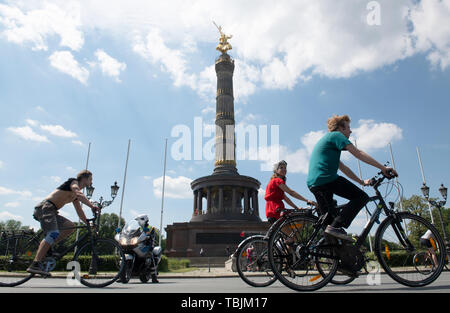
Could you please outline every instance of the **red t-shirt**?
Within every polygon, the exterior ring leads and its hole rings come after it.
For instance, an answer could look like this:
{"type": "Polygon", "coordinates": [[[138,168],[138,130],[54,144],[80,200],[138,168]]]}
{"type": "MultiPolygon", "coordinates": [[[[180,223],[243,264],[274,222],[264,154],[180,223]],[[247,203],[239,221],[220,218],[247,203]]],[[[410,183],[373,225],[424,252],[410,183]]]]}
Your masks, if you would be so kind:
{"type": "Polygon", "coordinates": [[[281,212],[275,210],[279,208],[285,208],[283,200],[285,196],[284,191],[279,188],[279,184],[285,184],[285,182],[280,178],[277,177],[270,180],[266,188],[264,199],[266,200],[266,218],[272,217],[278,219],[281,212]]]}

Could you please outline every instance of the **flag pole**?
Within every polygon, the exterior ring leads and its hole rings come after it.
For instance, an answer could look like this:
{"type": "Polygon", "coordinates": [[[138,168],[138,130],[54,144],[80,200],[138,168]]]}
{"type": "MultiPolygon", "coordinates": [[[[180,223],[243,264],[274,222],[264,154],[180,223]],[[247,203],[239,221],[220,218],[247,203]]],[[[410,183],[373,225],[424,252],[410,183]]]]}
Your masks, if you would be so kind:
{"type": "Polygon", "coordinates": [[[164,198],[165,182],[166,164],[167,146],[167,137],[165,140],[165,145],[164,162],[163,179],[162,194],[161,213],[160,225],[159,242],[159,246],[161,246],[162,234],[163,220],[163,216],[164,198]]]}
{"type": "Polygon", "coordinates": [[[123,202],[125,190],[126,183],[127,171],[129,156],[130,149],[131,139],[129,139],[128,144],[127,154],[126,161],[125,169],[124,174],[124,178],[122,191],[120,207],[118,223],[118,226],[116,227],[120,228],[121,224],[120,226],[121,221],[122,213],[123,202]]]}
{"type": "MultiPolygon", "coordinates": [[[[419,150],[419,147],[416,147],[416,149],[418,157],[421,173],[422,174],[423,184],[426,184],[426,182],[423,167],[421,158],[419,150]]],[[[434,219],[432,213],[432,209],[431,204],[427,201],[430,213],[431,219],[432,224],[434,225],[434,219]]]]}
{"type": "MultiPolygon", "coordinates": [[[[400,210],[403,211],[403,207],[401,195],[399,185],[398,177],[395,177],[395,179],[398,191],[399,198],[400,210]]],[[[390,142],[389,144],[390,154],[393,167],[396,172],[396,167],[393,155],[392,146],[390,142]]]]}
{"type": "MultiPolygon", "coordinates": [[[[359,174],[361,180],[363,180],[362,177],[362,173],[360,164],[360,160],[358,159],[357,159],[359,174]]],[[[369,232],[368,237],[369,241],[370,251],[373,252],[372,242],[371,237],[369,232]]],[[[367,211],[367,205],[365,205],[366,211],[365,209],[365,214],[367,222],[369,221],[369,219],[367,211]]],[[[355,138],[355,146],[357,149],[357,143],[355,138]]],[[[362,184],[361,189],[364,190],[364,185],[363,186],[362,184]]]]}
{"type": "MultiPolygon", "coordinates": [[[[88,147],[88,151],[86,163],[85,169],[87,170],[88,168],[89,160],[90,156],[91,142],[89,142],[88,147]]],[[[78,227],[76,234],[76,241],[78,241],[79,235],[79,233],[80,229],[78,227]]],[[[83,188],[83,193],[85,193],[86,188],[83,188]]],[[[78,222],[80,225],[81,221],[80,218],[78,222]]],[[[75,253],[77,248],[78,247],[75,247],[74,252],[75,253]]],[[[83,206],[82,202],[81,204],[81,208],[83,206]]]]}

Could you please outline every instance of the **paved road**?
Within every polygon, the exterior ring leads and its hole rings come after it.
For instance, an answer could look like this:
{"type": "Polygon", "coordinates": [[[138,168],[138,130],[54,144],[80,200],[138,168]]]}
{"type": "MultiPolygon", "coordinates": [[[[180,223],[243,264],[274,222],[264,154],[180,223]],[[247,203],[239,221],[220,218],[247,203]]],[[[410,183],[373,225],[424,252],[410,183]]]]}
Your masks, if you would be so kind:
{"type": "MultiPolygon", "coordinates": [[[[68,286],[65,279],[57,278],[44,279],[40,278],[35,278],[20,286],[12,288],[0,288],[0,293],[43,292],[47,293],[84,292],[90,293],[95,292],[138,292],[159,293],[157,292],[170,293],[170,292],[181,293],[189,292],[196,293],[207,293],[213,291],[217,291],[227,293],[281,293],[294,292],[277,282],[271,286],[264,288],[254,288],[247,285],[238,278],[160,278],[160,284],[143,284],[137,279],[131,280],[129,284],[114,283],[108,287],[100,289],[93,289],[83,286],[68,286]]],[[[384,274],[381,275],[381,285],[377,286],[369,286],[366,281],[366,276],[362,276],[346,286],[335,286],[330,284],[316,292],[327,292],[331,293],[336,292],[384,292],[435,292],[450,293],[450,272],[444,271],[441,275],[434,283],[426,287],[420,288],[411,288],[400,285],[384,274]]]]}

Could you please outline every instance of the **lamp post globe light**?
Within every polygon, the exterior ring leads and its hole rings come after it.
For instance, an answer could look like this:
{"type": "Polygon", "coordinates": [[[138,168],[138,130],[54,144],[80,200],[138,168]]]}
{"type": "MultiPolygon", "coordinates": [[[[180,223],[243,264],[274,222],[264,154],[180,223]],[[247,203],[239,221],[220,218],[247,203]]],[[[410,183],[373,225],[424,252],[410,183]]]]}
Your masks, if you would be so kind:
{"type": "MultiPolygon", "coordinates": [[[[114,182],[114,185],[111,186],[111,197],[112,199],[108,201],[102,201],[105,199],[101,196],[98,201],[92,202],[101,208],[107,207],[107,206],[111,205],[115,198],[116,198],[118,191],[120,187],[117,184],[117,182],[114,182]]],[[[86,196],[89,200],[93,197],[92,196],[95,189],[92,185],[88,187],[86,187],[86,196]]]]}
{"type": "Polygon", "coordinates": [[[448,190],[442,183],[439,189],[439,193],[440,192],[445,201],[444,203],[444,205],[447,199],[447,192],[448,190]]]}
{"type": "Polygon", "coordinates": [[[116,182],[115,180],[114,185],[111,186],[111,195],[112,199],[116,199],[115,198],[117,195],[118,191],[120,187],[117,184],[117,180],[116,182]]]}
{"type": "Polygon", "coordinates": [[[421,188],[422,193],[424,197],[428,200],[429,196],[429,191],[430,189],[424,182],[423,185],[421,188]]]}
{"type": "Polygon", "coordinates": [[[441,185],[439,189],[438,189],[441,195],[444,200],[442,201],[437,201],[429,199],[429,188],[424,182],[421,188],[421,190],[423,195],[426,199],[428,203],[438,209],[439,217],[441,223],[442,231],[444,235],[444,238],[447,249],[449,249],[449,243],[445,229],[445,227],[442,214],[441,209],[445,204],[447,199],[447,193],[448,189],[442,184],[441,185]]]}

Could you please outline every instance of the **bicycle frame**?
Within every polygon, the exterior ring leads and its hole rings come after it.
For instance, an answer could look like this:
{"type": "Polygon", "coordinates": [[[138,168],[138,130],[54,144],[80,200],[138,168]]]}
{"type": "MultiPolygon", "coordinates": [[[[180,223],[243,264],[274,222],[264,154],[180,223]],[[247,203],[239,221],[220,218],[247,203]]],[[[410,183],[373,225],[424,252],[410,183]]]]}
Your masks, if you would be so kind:
{"type": "MultiPolygon", "coordinates": [[[[57,261],[61,260],[68,252],[72,250],[76,247],[81,246],[86,240],[89,236],[91,241],[95,239],[97,229],[99,225],[100,217],[100,213],[95,213],[93,219],[87,219],[88,222],[93,221],[94,223],[92,227],[86,225],[70,227],[63,227],[58,230],[81,229],[87,229],[88,232],[81,237],[72,244],[57,256],[55,258],[56,262],[57,261]]],[[[43,233],[44,231],[40,230],[28,241],[31,242],[34,240],[38,241],[43,233]]]]}
{"type": "MultiPolygon", "coordinates": [[[[388,208],[378,188],[382,180],[378,180],[374,185],[376,196],[370,197],[368,202],[373,202],[377,204],[375,210],[372,215],[370,220],[366,224],[354,245],[359,250],[364,243],[375,223],[380,223],[379,218],[380,214],[384,211],[387,219],[392,216],[396,217],[396,213],[391,209],[388,208]]],[[[314,240],[317,236],[319,232],[325,225],[325,221],[329,213],[326,213],[320,217],[314,226],[315,230],[310,237],[307,244],[299,252],[310,251],[308,254],[314,257],[325,257],[331,259],[341,259],[337,256],[324,254],[325,253],[315,252],[310,250],[311,247],[320,248],[336,248],[340,246],[339,241],[338,244],[322,244],[322,239],[314,246],[314,240]]],[[[414,250],[413,246],[405,234],[403,228],[399,222],[394,229],[395,232],[400,242],[409,250],[414,250]]],[[[301,261],[301,257],[294,265],[301,261]]],[[[279,223],[285,222],[284,220],[279,223]]]]}

